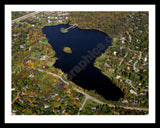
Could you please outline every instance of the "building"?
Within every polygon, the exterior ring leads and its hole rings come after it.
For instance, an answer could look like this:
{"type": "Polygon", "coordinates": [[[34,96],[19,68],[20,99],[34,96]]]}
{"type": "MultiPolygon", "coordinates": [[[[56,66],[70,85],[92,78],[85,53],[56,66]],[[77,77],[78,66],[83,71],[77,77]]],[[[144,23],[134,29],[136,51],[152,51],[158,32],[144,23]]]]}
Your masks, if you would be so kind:
{"type": "Polygon", "coordinates": [[[145,63],[147,60],[146,56],[144,59],[145,63]]]}
{"type": "Polygon", "coordinates": [[[138,103],[138,99],[136,98],[132,98],[131,101],[133,103],[138,103]]]}
{"type": "Polygon", "coordinates": [[[114,53],[115,57],[117,53],[115,50],[114,53]]]}
{"type": "Polygon", "coordinates": [[[126,64],[126,65],[130,65],[127,61],[126,64]]]}
{"type": "Polygon", "coordinates": [[[121,102],[122,103],[128,103],[128,100],[123,99],[121,102]]]}
{"type": "Polygon", "coordinates": [[[122,77],[117,75],[116,78],[116,79],[120,79],[122,77]]]}
{"type": "Polygon", "coordinates": [[[20,48],[24,48],[24,45],[20,45],[20,48]]]}
{"type": "Polygon", "coordinates": [[[104,66],[109,67],[111,67],[111,65],[109,65],[106,61],[104,65],[104,66]]]}
{"type": "Polygon", "coordinates": [[[126,41],[122,40],[122,44],[126,43],[124,42],[126,41]]]}
{"type": "Polygon", "coordinates": [[[96,109],[96,107],[90,107],[92,108],[90,109],[95,111],[96,109]]]}
{"type": "Polygon", "coordinates": [[[32,78],[33,76],[34,78],[34,73],[33,75],[32,73],[28,76],[32,78]]]}
{"type": "Polygon", "coordinates": [[[48,69],[50,67],[48,66],[43,66],[43,69],[48,69]]]}
{"type": "Polygon", "coordinates": [[[128,89],[128,87],[126,86],[124,86],[123,89],[128,89]]]}
{"type": "Polygon", "coordinates": [[[130,67],[128,65],[127,69],[130,70],[130,67]]]}
{"type": "Polygon", "coordinates": [[[44,105],[44,108],[49,108],[49,106],[48,105],[44,105]]]}
{"type": "Polygon", "coordinates": [[[131,89],[130,92],[132,94],[138,95],[137,94],[137,92],[136,92],[131,89]]]}
{"type": "Polygon", "coordinates": [[[46,60],[47,57],[46,56],[42,56],[44,57],[40,58],[40,60],[46,60]]]}
{"type": "Polygon", "coordinates": [[[144,102],[146,101],[141,101],[142,104],[146,103],[144,102]]]}
{"type": "Polygon", "coordinates": [[[17,110],[12,110],[13,113],[17,112],[15,111],[17,110]]]}

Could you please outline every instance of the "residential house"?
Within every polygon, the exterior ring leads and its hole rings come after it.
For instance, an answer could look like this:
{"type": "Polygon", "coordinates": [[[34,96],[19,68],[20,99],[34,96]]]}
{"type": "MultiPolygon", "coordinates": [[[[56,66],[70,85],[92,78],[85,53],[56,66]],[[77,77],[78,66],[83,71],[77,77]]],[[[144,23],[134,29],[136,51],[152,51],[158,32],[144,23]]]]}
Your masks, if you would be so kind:
{"type": "Polygon", "coordinates": [[[140,95],[146,95],[146,94],[141,92],[140,95]]]}
{"type": "Polygon", "coordinates": [[[32,73],[28,76],[32,78],[33,76],[34,78],[34,74],[32,73]]]}
{"type": "Polygon", "coordinates": [[[14,37],[18,35],[14,34],[13,34],[14,37]]]}
{"type": "Polygon", "coordinates": [[[64,101],[65,99],[66,98],[61,98],[61,101],[64,101]]]}
{"type": "Polygon", "coordinates": [[[105,62],[104,66],[109,67],[111,67],[111,65],[106,62],[105,62]]]}
{"type": "Polygon", "coordinates": [[[115,57],[117,53],[115,50],[114,53],[115,57]]]}
{"type": "Polygon", "coordinates": [[[132,98],[131,101],[133,103],[137,103],[138,101],[138,99],[136,98],[132,98]]]}
{"type": "Polygon", "coordinates": [[[91,107],[91,110],[96,111],[96,107],[91,107]]]}
{"type": "Polygon", "coordinates": [[[119,40],[125,40],[125,37],[123,37],[119,40]]]}
{"type": "Polygon", "coordinates": [[[29,51],[31,51],[31,45],[29,48],[29,51]]]}
{"type": "Polygon", "coordinates": [[[51,22],[49,19],[48,21],[49,25],[51,22]]]}
{"type": "Polygon", "coordinates": [[[116,79],[120,79],[122,77],[118,75],[117,74],[116,79]]]}
{"type": "Polygon", "coordinates": [[[136,57],[137,56],[133,56],[132,59],[135,59],[136,57]]]}
{"type": "Polygon", "coordinates": [[[47,57],[46,56],[42,56],[44,57],[40,58],[40,60],[46,60],[47,57]]]}
{"type": "Polygon", "coordinates": [[[146,72],[148,70],[143,70],[143,72],[146,72]]]}
{"type": "Polygon", "coordinates": [[[44,108],[49,108],[49,106],[48,105],[44,105],[44,108]]]}
{"type": "Polygon", "coordinates": [[[146,56],[144,59],[145,63],[147,60],[146,56]]]}
{"type": "Polygon", "coordinates": [[[43,69],[48,69],[50,67],[48,66],[43,66],[43,69]]]}
{"type": "Polygon", "coordinates": [[[139,85],[142,85],[140,82],[139,85]]]}
{"type": "Polygon", "coordinates": [[[76,100],[79,101],[79,97],[76,97],[76,100]]]}
{"type": "Polygon", "coordinates": [[[132,94],[138,95],[137,94],[137,92],[136,92],[131,89],[130,92],[132,94]]]}
{"type": "Polygon", "coordinates": [[[123,103],[128,103],[128,100],[124,99],[120,102],[123,103]]]}
{"type": "Polygon", "coordinates": [[[144,102],[146,101],[141,101],[142,104],[146,103],[144,102]]]}
{"type": "Polygon", "coordinates": [[[24,45],[20,45],[20,48],[24,48],[24,45]]]}
{"type": "Polygon", "coordinates": [[[125,47],[124,46],[120,46],[120,49],[124,49],[125,47]]]}
{"type": "Polygon", "coordinates": [[[23,105],[24,101],[23,99],[19,99],[19,100],[23,105]]]}
{"type": "Polygon", "coordinates": [[[42,89],[41,91],[40,89],[39,93],[43,93],[42,89]]]}
{"type": "Polygon", "coordinates": [[[135,49],[138,49],[138,46],[135,46],[135,49]]]}
{"type": "Polygon", "coordinates": [[[126,64],[126,65],[130,65],[127,61],[126,64]]]}
{"type": "Polygon", "coordinates": [[[126,43],[124,42],[126,41],[122,40],[122,44],[126,43]]]}
{"type": "Polygon", "coordinates": [[[62,112],[63,113],[67,112],[66,111],[65,108],[62,112]]]}
{"type": "Polygon", "coordinates": [[[143,64],[142,66],[141,64],[140,68],[144,68],[143,64]]]}
{"type": "Polygon", "coordinates": [[[17,112],[15,111],[17,110],[12,110],[13,113],[17,112]]]}
{"type": "Polygon", "coordinates": [[[124,86],[123,89],[128,89],[128,87],[126,86],[124,86]]]}
{"type": "Polygon", "coordinates": [[[60,94],[55,94],[55,96],[58,96],[60,94]]]}

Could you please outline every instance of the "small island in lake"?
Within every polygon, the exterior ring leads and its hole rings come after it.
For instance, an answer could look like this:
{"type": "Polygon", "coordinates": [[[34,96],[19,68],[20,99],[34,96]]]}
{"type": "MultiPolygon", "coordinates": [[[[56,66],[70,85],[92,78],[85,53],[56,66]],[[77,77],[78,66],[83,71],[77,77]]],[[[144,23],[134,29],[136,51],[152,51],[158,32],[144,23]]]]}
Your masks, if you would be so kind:
{"type": "Polygon", "coordinates": [[[72,51],[70,47],[64,47],[63,50],[65,53],[72,53],[72,51]]]}
{"type": "Polygon", "coordinates": [[[61,33],[67,33],[68,31],[69,30],[62,27],[60,30],[61,33]]]}

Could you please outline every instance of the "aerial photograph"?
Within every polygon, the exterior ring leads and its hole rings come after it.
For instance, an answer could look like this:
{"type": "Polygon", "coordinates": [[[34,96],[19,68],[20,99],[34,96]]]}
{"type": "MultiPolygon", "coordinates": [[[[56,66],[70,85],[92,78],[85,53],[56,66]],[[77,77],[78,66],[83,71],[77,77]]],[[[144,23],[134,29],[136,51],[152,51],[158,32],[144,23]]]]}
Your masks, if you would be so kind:
{"type": "Polygon", "coordinates": [[[11,14],[11,97],[11,115],[149,115],[149,15],[148,11],[12,11],[11,14]]]}

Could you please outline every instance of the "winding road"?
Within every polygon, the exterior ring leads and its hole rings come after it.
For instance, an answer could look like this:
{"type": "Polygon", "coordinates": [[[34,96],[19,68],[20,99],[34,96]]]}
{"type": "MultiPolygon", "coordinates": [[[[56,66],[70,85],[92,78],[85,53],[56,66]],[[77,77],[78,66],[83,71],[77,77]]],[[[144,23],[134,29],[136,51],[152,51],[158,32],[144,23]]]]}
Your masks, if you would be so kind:
{"type": "Polygon", "coordinates": [[[126,83],[130,85],[133,89],[137,91],[138,89],[134,87],[133,88],[132,81],[128,79],[126,79],[126,83]]]}
{"type": "Polygon", "coordinates": [[[138,59],[133,65],[133,68],[135,71],[136,72],[140,71],[135,67],[138,62],[139,59],[140,61],[142,54],[142,53],[141,51],[138,59]]]}
{"type": "MultiPolygon", "coordinates": [[[[105,104],[106,104],[106,103],[96,99],[97,98],[92,97],[86,93],[76,88],[76,91],[84,95],[85,97],[85,99],[82,105],[79,110],[79,111],[78,115],[83,108],[87,100],[90,99],[102,105],[105,104]]],[[[35,15],[41,12],[42,11],[36,11],[32,13],[30,13],[28,14],[20,17],[13,20],[12,19],[12,24],[15,22],[19,22],[19,21],[35,15]]],[[[56,74],[54,74],[54,73],[39,69],[31,68],[32,69],[37,70],[41,72],[45,72],[52,75],[53,76],[58,78],[64,83],[68,85],[70,84],[61,77],[56,74]]],[[[135,110],[144,110],[148,111],[148,108],[142,108],[134,107],[130,107],[118,106],[107,104],[109,107],[118,107],[126,109],[135,110]]],[[[17,100],[18,96],[20,93],[18,93],[16,97],[12,102],[12,104],[17,100]]],[[[126,56],[128,55],[128,52],[127,52],[124,57],[120,64],[119,64],[120,66],[126,56]]],[[[134,68],[135,70],[135,66],[138,61],[138,59],[134,64],[134,68]]],[[[140,52],[139,60],[140,58],[141,60],[141,56],[142,52],[140,52]]],[[[131,41],[131,36],[130,38],[130,43],[131,41]]],[[[58,14],[61,15],[63,14],[58,14]]],[[[27,68],[29,68],[28,66],[27,68]]]]}
{"type": "Polygon", "coordinates": [[[128,50],[124,57],[121,61],[119,65],[119,67],[127,56],[128,54],[128,50]]]}
{"type": "MultiPolygon", "coordinates": [[[[118,107],[126,109],[135,110],[141,110],[148,111],[148,108],[144,108],[132,107],[116,106],[114,105],[108,104],[97,99],[93,97],[92,97],[86,93],[76,88],[76,91],[83,94],[84,96],[85,94],[85,99],[82,105],[79,110],[79,112],[82,110],[87,100],[90,99],[102,105],[105,104],[106,104],[110,107],[118,107]]],[[[66,84],[70,84],[64,80],[62,79],[64,78],[62,78],[56,74],[54,74],[54,73],[39,69],[31,68],[32,69],[37,70],[41,72],[45,72],[54,76],[54,77],[58,77],[60,80],[66,84]]],[[[27,68],[29,68],[28,66],[27,68]]]]}
{"type": "Polygon", "coordinates": [[[20,93],[21,92],[18,92],[16,97],[15,98],[12,102],[12,104],[17,100],[20,93]]]}

